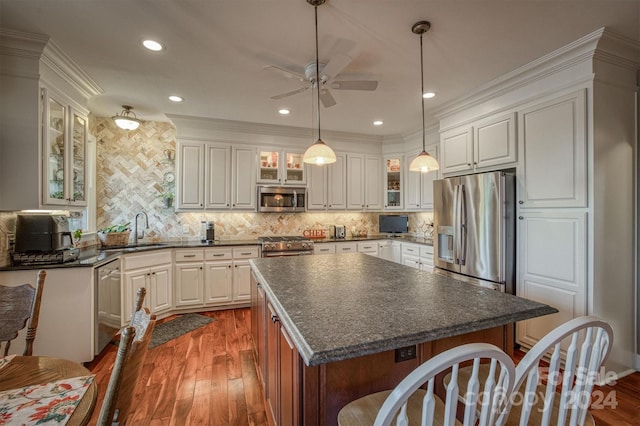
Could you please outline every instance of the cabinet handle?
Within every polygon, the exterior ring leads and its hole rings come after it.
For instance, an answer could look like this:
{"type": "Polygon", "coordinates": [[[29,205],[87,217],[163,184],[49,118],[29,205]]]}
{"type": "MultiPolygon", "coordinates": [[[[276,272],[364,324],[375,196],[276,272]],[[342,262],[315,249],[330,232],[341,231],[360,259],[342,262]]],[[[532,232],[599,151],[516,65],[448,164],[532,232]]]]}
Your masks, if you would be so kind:
{"type": "Polygon", "coordinates": [[[280,321],[277,315],[273,314],[271,316],[271,321],[274,323],[276,323],[280,321]]]}
{"type": "Polygon", "coordinates": [[[239,254],[244,255],[250,255],[253,253],[249,252],[242,252],[239,254]]]}
{"type": "Polygon", "coordinates": [[[224,256],[224,253],[221,253],[217,254],[213,254],[214,257],[220,257],[224,256]]]}
{"type": "Polygon", "coordinates": [[[194,254],[191,254],[187,255],[183,255],[184,258],[191,258],[197,256],[194,254]]]}
{"type": "Polygon", "coordinates": [[[256,286],[258,289],[261,289],[262,287],[263,286],[259,283],[257,283],[256,286]]]}
{"type": "Polygon", "coordinates": [[[523,220],[525,218],[523,216],[519,216],[518,218],[519,220],[523,220]]]}
{"type": "Polygon", "coordinates": [[[519,200],[518,203],[522,205],[523,203],[524,205],[524,201],[523,200],[519,200]]]}
{"type": "Polygon", "coordinates": [[[475,165],[477,165],[477,162],[472,163],[475,165]]]}

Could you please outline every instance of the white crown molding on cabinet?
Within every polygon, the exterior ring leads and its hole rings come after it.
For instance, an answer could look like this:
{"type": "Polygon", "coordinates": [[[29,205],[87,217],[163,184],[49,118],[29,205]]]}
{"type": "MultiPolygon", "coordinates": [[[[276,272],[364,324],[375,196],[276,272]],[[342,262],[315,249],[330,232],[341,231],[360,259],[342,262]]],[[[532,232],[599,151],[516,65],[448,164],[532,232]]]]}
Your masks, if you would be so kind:
{"type": "Polygon", "coordinates": [[[49,40],[48,36],[37,34],[31,34],[0,28],[0,56],[4,57],[0,62],[0,74],[13,77],[39,79],[39,72],[38,61],[42,54],[44,47],[49,40]]]}
{"type": "Polygon", "coordinates": [[[104,90],[53,41],[50,39],[44,49],[41,60],[44,64],[54,71],[57,75],[86,98],[103,94],[104,90]]]}

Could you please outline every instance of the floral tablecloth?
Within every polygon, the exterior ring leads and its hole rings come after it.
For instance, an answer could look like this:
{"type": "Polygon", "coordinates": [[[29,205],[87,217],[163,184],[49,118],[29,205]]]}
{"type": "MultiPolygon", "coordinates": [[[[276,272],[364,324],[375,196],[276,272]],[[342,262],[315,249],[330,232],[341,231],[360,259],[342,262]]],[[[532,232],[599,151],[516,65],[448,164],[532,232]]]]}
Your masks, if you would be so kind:
{"type": "Polygon", "coordinates": [[[61,380],[54,382],[14,389],[0,392],[0,425],[62,425],[66,424],[77,405],[93,380],[95,376],[85,376],[61,380]]]}

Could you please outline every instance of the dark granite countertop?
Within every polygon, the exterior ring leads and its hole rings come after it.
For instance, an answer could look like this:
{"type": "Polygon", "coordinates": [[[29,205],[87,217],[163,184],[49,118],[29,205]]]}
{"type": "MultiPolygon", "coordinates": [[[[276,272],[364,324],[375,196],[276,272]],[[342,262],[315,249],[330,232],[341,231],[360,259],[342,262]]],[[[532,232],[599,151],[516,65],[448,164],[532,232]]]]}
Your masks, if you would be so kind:
{"type": "Polygon", "coordinates": [[[391,240],[401,242],[407,242],[433,246],[433,240],[421,237],[412,236],[412,235],[391,236],[388,234],[371,234],[364,237],[346,237],[342,239],[339,239],[331,237],[316,239],[312,239],[316,243],[325,243],[348,242],[353,242],[377,240],[391,240]]]}
{"type": "Polygon", "coordinates": [[[289,333],[306,364],[312,366],[361,356],[489,328],[557,312],[555,308],[529,300],[462,282],[452,278],[426,272],[360,253],[331,255],[251,259],[250,264],[284,326],[289,333]]]}
{"type": "Polygon", "coordinates": [[[91,247],[81,249],[78,260],[61,264],[50,264],[19,266],[8,266],[0,267],[0,271],[49,269],[60,268],[93,267],[99,266],[112,260],[121,255],[158,250],[180,248],[195,248],[226,247],[252,245],[260,245],[261,243],[257,240],[218,240],[213,243],[203,243],[199,241],[160,241],[154,242],[142,241],[136,246],[117,247],[109,248],[91,247]]]}

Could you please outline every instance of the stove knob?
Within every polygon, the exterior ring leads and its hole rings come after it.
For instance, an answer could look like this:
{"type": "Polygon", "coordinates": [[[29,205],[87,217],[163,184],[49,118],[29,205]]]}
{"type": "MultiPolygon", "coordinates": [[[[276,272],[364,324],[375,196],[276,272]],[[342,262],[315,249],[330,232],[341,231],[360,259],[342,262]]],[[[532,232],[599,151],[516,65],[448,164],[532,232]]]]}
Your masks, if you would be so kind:
{"type": "Polygon", "coordinates": [[[287,243],[286,247],[289,248],[293,247],[292,246],[291,243],[287,243]]]}

